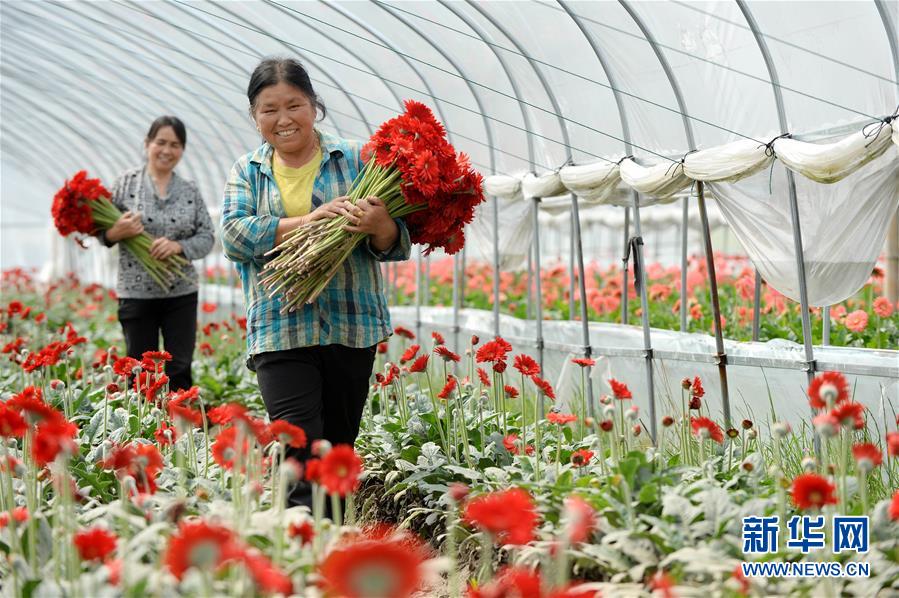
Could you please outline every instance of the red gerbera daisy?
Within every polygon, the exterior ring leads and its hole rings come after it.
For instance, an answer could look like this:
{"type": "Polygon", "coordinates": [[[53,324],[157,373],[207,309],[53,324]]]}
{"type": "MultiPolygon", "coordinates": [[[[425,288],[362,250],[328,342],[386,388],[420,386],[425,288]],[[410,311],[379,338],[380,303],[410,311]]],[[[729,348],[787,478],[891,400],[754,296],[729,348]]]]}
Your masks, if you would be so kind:
{"type": "Polygon", "coordinates": [[[881,449],[872,443],[857,443],[852,448],[852,453],[854,458],[860,469],[868,471],[882,464],[882,454],[881,449]]]}
{"type": "Polygon", "coordinates": [[[457,354],[453,352],[443,345],[439,345],[434,348],[434,352],[444,359],[444,361],[450,362],[448,361],[459,362],[462,358],[457,354]]]}
{"type": "Polygon", "coordinates": [[[27,425],[24,419],[18,412],[8,407],[6,403],[0,403],[0,437],[9,438],[19,438],[23,437],[27,429],[27,425]]]}
{"type": "Polygon", "coordinates": [[[436,345],[443,345],[445,344],[445,340],[442,334],[434,330],[431,334],[432,338],[434,341],[436,345]]]}
{"type": "Polygon", "coordinates": [[[595,360],[591,358],[576,358],[571,360],[571,362],[581,367],[591,367],[595,365],[595,360]]]}
{"type": "Polygon", "coordinates": [[[537,598],[544,595],[542,580],[538,571],[521,567],[506,567],[498,573],[494,579],[481,587],[469,586],[466,598],[501,598],[508,597],[537,598]]]}
{"type": "Polygon", "coordinates": [[[355,452],[352,446],[344,444],[337,444],[329,451],[321,461],[319,477],[319,483],[326,489],[329,494],[336,494],[342,497],[353,492],[358,488],[359,478],[363,468],[363,462],[355,452]]]}
{"type": "Polygon", "coordinates": [[[513,386],[509,385],[504,385],[504,392],[507,398],[516,399],[519,395],[518,389],[513,386]]]}
{"type": "Polygon", "coordinates": [[[340,596],[346,598],[409,598],[419,589],[424,579],[424,564],[426,552],[420,543],[408,535],[388,535],[382,531],[355,538],[333,549],[325,558],[319,566],[320,585],[327,595],[340,596]]]}
{"type": "Polygon", "coordinates": [[[288,527],[288,535],[292,538],[300,538],[301,544],[304,545],[311,543],[315,535],[315,529],[312,521],[306,519],[300,523],[292,522],[288,527]]]}
{"type": "Polygon", "coordinates": [[[293,594],[293,584],[290,577],[277,568],[270,559],[261,553],[258,549],[241,547],[238,551],[238,558],[250,574],[257,589],[266,594],[274,594],[289,595],[293,594]]]}
{"type": "Polygon", "coordinates": [[[15,395],[6,402],[6,406],[12,409],[19,411],[29,425],[35,425],[45,421],[60,419],[63,417],[62,413],[50,406],[42,400],[42,390],[33,386],[28,386],[21,393],[15,395]]]}
{"type": "Polygon", "coordinates": [[[417,354],[420,349],[420,345],[416,344],[412,344],[406,349],[400,358],[400,363],[403,364],[416,358],[417,354]]]}
{"type": "Polygon", "coordinates": [[[538,376],[532,376],[531,379],[538,388],[542,391],[544,395],[552,400],[555,400],[556,396],[553,389],[551,385],[547,380],[543,379],[538,376]]]}
{"type": "Polygon", "coordinates": [[[566,425],[572,422],[577,421],[577,416],[572,414],[564,414],[556,412],[550,412],[547,416],[547,420],[551,423],[562,425],[566,425]]]}
{"type": "Polygon", "coordinates": [[[45,420],[37,426],[32,447],[32,455],[38,465],[43,466],[55,460],[58,454],[62,452],[71,455],[77,451],[77,444],[74,440],[78,432],[78,427],[60,416],[58,419],[45,420]]]}
{"type": "Polygon", "coordinates": [[[95,561],[99,562],[104,560],[115,550],[117,543],[117,536],[104,528],[99,527],[95,527],[90,529],[80,531],[75,534],[73,538],[73,543],[77,549],[81,560],[84,561],[95,561]]]}
{"type": "Polygon", "coordinates": [[[839,420],[845,426],[851,426],[856,429],[860,429],[864,427],[864,406],[860,403],[848,400],[839,403],[830,413],[839,420]]]}
{"type": "Polygon", "coordinates": [[[448,376],[447,381],[445,385],[442,390],[437,394],[438,398],[443,399],[448,399],[455,388],[457,383],[454,376],[448,376]]]}
{"type": "Polygon", "coordinates": [[[415,373],[422,372],[426,370],[430,354],[426,353],[417,358],[410,367],[409,372],[415,373]]]}
{"type": "Polygon", "coordinates": [[[849,399],[849,387],[846,379],[840,372],[823,372],[814,378],[810,384],[808,390],[808,394],[811,406],[816,409],[824,409],[828,407],[828,400],[832,406],[845,401],[849,399]]]}
{"type": "Polygon", "coordinates": [[[530,356],[525,354],[520,354],[515,357],[513,367],[519,371],[523,376],[533,376],[541,374],[541,369],[538,363],[530,356]]]}
{"type": "Polygon", "coordinates": [[[899,456],[899,432],[895,431],[887,433],[886,438],[887,450],[889,455],[894,457],[899,456]]]}
{"type": "Polygon", "coordinates": [[[692,397],[697,398],[702,398],[705,393],[700,376],[695,376],[691,386],[691,393],[692,397]]]}
{"type": "Polygon", "coordinates": [[[275,440],[283,445],[288,445],[297,448],[304,448],[307,444],[307,437],[304,431],[301,427],[291,424],[283,420],[277,420],[268,425],[268,431],[275,440]]]}
{"type": "Polygon", "coordinates": [[[170,539],[164,558],[165,563],[171,573],[180,580],[189,568],[195,567],[201,570],[216,570],[227,562],[239,556],[241,552],[232,531],[222,526],[201,521],[181,522],[178,530],[170,539]]]}
{"type": "Polygon", "coordinates": [[[590,504],[582,498],[576,496],[572,496],[565,499],[564,504],[563,515],[566,523],[565,528],[570,544],[575,544],[587,541],[590,533],[596,528],[597,524],[596,512],[590,504]]]}
{"type": "Polygon", "coordinates": [[[613,378],[608,380],[608,381],[612,389],[614,397],[620,400],[632,399],[633,397],[631,392],[625,383],[620,382],[613,378]]]}
{"type": "Polygon", "coordinates": [[[794,503],[800,510],[819,509],[828,504],[837,504],[836,489],[826,478],[814,473],[802,473],[795,478],[792,485],[792,499],[794,503]]]}
{"type": "Polygon", "coordinates": [[[478,367],[477,372],[479,379],[482,385],[489,387],[491,386],[490,378],[488,373],[482,368],[478,367]]]}
{"type": "Polygon", "coordinates": [[[573,466],[578,468],[587,466],[594,455],[593,452],[586,449],[579,449],[581,450],[574,451],[571,455],[570,460],[573,466]]]}
{"type": "Polygon", "coordinates": [[[890,502],[888,510],[889,517],[894,521],[899,520],[899,490],[896,490],[890,502]]]}
{"type": "Polygon", "coordinates": [[[244,463],[245,458],[249,451],[249,443],[246,433],[240,433],[242,439],[241,446],[238,448],[238,428],[231,426],[221,430],[218,434],[212,446],[212,455],[214,460],[222,467],[229,470],[233,469],[236,460],[239,456],[244,463]]]}
{"type": "Polygon", "coordinates": [[[723,442],[724,437],[721,428],[712,420],[706,417],[699,417],[691,419],[692,434],[699,439],[704,439],[709,438],[719,444],[723,442]]]}
{"type": "Polygon", "coordinates": [[[411,340],[415,340],[415,336],[413,332],[402,326],[396,326],[393,332],[399,336],[404,337],[411,340]]]}
{"type": "Polygon", "coordinates": [[[490,341],[479,347],[476,353],[476,359],[477,363],[490,362],[494,363],[505,360],[508,353],[512,350],[512,346],[506,341],[500,337],[496,337],[495,339],[490,341]]]}
{"type": "Polygon", "coordinates": [[[463,517],[465,522],[490,534],[496,540],[502,543],[517,544],[526,544],[532,540],[538,517],[532,497],[525,491],[518,487],[494,492],[474,498],[467,503],[463,517]]]}

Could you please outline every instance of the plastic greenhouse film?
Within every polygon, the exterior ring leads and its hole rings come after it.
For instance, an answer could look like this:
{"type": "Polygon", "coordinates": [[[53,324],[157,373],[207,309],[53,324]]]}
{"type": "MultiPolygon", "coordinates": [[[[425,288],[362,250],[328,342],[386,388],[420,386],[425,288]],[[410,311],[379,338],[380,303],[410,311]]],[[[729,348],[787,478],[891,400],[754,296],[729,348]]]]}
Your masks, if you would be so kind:
{"type": "Polygon", "coordinates": [[[697,181],[714,182],[734,182],[752,175],[768,167],[774,158],[769,154],[765,145],[753,140],[740,140],[730,143],[698,151],[687,155],[684,161],[684,171],[685,175],[697,181]]]}
{"type": "Polygon", "coordinates": [[[493,175],[485,178],[485,189],[487,194],[496,197],[501,197],[505,199],[521,199],[521,182],[520,178],[506,175],[493,175]]]}
{"type": "Polygon", "coordinates": [[[551,172],[538,176],[531,173],[525,174],[522,180],[522,191],[525,197],[531,198],[536,197],[542,198],[555,196],[568,192],[562,182],[558,172],[551,172]]]}
{"type": "Polygon", "coordinates": [[[841,180],[855,172],[864,165],[882,155],[890,146],[891,127],[881,123],[876,123],[835,143],[825,144],[808,143],[785,138],[776,140],[773,147],[779,160],[792,170],[820,183],[833,183],[841,180]]]}
{"type": "Polygon", "coordinates": [[[626,184],[639,192],[656,198],[665,199],[670,198],[675,194],[690,186],[694,182],[684,174],[684,169],[680,163],[661,163],[648,167],[641,166],[631,159],[626,159],[621,162],[620,169],[621,178],[626,184]]]}
{"type": "MultiPolygon", "coordinates": [[[[850,175],[838,184],[825,186],[801,177],[795,180],[803,240],[809,301],[814,306],[832,305],[851,297],[868,279],[883,245],[891,215],[899,202],[899,171],[895,164],[899,150],[892,148],[864,170],[850,175]]],[[[782,165],[775,165],[772,181],[766,171],[737,183],[709,183],[708,187],[716,199],[724,217],[766,282],[791,299],[798,301],[799,297],[786,171],[782,165]]]]}
{"type": "Polygon", "coordinates": [[[618,163],[596,162],[588,164],[566,166],[561,169],[559,174],[561,181],[566,188],[576,194],[582,200],[595,203],[604,203],[612,196],[621,180],[618,163]]]}

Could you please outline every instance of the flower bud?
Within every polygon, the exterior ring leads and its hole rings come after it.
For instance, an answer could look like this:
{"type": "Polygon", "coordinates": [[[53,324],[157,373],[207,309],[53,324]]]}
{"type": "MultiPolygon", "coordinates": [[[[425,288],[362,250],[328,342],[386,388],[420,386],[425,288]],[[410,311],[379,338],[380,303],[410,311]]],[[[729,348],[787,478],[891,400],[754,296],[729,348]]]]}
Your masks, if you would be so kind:
{"type": "Polygon", "coordinates": [[[742,469],[748,473],[752,472],[754,469],[754,464],[750,461],[748,460],[744,460],[741,465],[742,469]]]}
{"type": "Polygon", "coordinates": [[[283,462],[281,471],[285,481],[288,486],[296,484],[302,477],[302,467],[296,459],[288,458],[283,462]]]}
{"type": "Polygon", "coordinates": [[[472,335],[471,338],[471,345],[474,345],[472,346],[479,344],[479,337],[476,335],[472,335]]]}
{"type": "Polygon", "coordinates": [[[744,419],[743,421],[742,419],[741,425],[744,430],[748,430],[752,428],[753,428],[753,423],[752,421],[748,419],[744,419]]]}
{"type": "Polygon", "coordinates": [[[773,435],[781,439],[785,438],[791,431],[790,425],[786,422],[782,421],[779,421],[772,424],[771,429],[773,435]]]}
{"type": "Polygon", "coordinates": [[[450,484],[448,492],[451,499],[458,504],[464,502],[469,492],[469,487],[463,483],[455,482],[450,484]]]}
{"type": "Polygon", "coordinates": [[[731,439],[735,439],[739,436],[739,432],[734,428],[728,428],[726,432],[727,436],[731,439]]]}
{"type": "Polygon", "coordinates": [[[642,428],[639,424],[633,426],[633,433],[635,437],[639,437],[641,433],[642,429],[642,428]]]}
{"type": "Polygon", "coordinates": [[[692,410],[698,410],[700,409],[702,404],[700,398],[696,396],[692,397],[689,403],[689,409],[692,410]]]}
{"type": "Polygon", "coordinates": [[[802,469],[806,472],[814,472],[817,467],[817,462],[813,457],[809,456],[805,456],[801,462],[802,469]]]}
{"type": "Polygon", "coordinates": [[[757,433],[756,429],[752,428],[754,429],[750,429],[747,433],[747,438],[750,440],[754,440],[756,439],[758,434],[757,433]]]}
{"type": "Polygon", "coordinates": [[[615,407],[612,405],[605,405],[603,409],[603,413],[604,417],[608,418],[612,418],[614,416],[615,412],[615,407]]]}
{"type": "Polygon", "coordinates": [[[691,387],[692,383],[690,378],[686,377],[681,380],[681,385],[684,390],[689,390],[691,387]]]}
{"type": "Polygon", "coordinates": [[[662,421],[662,425],[665,427],[669,427],[674,424],[674,418],[669,415],[667,415],[663,417],[662,421]]]}
{"type": "Polygon", "coordinates": [[[324,439],[319,439],[312,442],[311,448],[311,452],[315,457],[323,458],[331,450],[332,446],[328,440],[324,439]]]}
{"type": "Polygon", "coordinates": [[[600,425],[601,430],[605,432],[610,432],[613,428],[613,421],[610,419],[606,419],[601,422],[600,425]]]}
{"type": "Polygon", "coordinates": [[[639,408],[636,406],[632,406],[626,410],[624,415],[627,420],[631,421],[636,421],[639,417],[639,408]]]}

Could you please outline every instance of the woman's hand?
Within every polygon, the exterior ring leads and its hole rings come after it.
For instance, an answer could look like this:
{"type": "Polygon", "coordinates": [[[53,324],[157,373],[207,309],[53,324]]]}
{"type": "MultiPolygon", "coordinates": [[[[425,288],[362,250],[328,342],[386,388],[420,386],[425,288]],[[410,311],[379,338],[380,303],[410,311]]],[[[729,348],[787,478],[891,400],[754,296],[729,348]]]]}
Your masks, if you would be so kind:
{"type": "Polygon", "coordinates": [[[161,237],[154,240],[150,247],[150,256],[155,259],[160,260],[164,260],[174,255],[182,253],[182,246],[176,241],[168,239],[165,237],[161,237]]]}
{"type": "Polygon", "coordinates": [[[114,243],[134,237],[144,232],[144,228],[142,223],[140,214],[127,211],[105,232],[106,239],[111,243],[114,243]]]}
{"type": "Polygon", "coordinates": [[[397,226],[382,200],[374,196],[370,196],[360,200],[354,205],[350,202],[342,202],[340,209],[349,222],[343,229],[349,232],[367,234],[371,236],[370,242],[373,248],[379,251],[385,251],[394,245],[397,239],[399,231],[397,226]]]}

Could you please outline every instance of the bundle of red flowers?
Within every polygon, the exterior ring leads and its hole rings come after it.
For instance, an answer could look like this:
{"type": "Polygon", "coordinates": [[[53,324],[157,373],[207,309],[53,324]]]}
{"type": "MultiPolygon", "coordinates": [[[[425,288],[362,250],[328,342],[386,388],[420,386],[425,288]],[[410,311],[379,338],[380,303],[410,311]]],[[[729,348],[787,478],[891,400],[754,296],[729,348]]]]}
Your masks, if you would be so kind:
{"type": "MultiPolygon", "coordinates": [[[[89,235],[111,228],[122,215],[121,211],[110,201],[111,193],[96,179],[88,178],[87,172],[83,170],[77,173],[69,180],[55,194],[51,210],[56,228],[64,237],[74,233],[89,235]]],[[[186,276],[181,268],[188,263],[182,256],[174,255],[164,260],[160,260],[150,257],[149,250],[153,240],[148,234],[144,233],[122,241],[122,245],[133,254],[154,280],[166,290],[176,278],[186,276]]]]}
{"type": "MultiPolygon", "coordinates": [[[[464,245],[464,225],[473,221],[475,207],[483,201],[483,177],[471,168],[467,155],[457,152],[446,139],[446,131],[426,105],[407,99],[404,113],[383,123],[363,149],[362,156],[365,165],[348,195],[352,202],[374,195],[383,201],[392,217],[404,217],[412,242],[424,245],[426,254],[439,247],[449,254],[458,252],[464,245]]],[[[343,231],[347,218],[321,219],[300,227],[288,235],[284,242],[270,252],[280,254],[265,265],[262,281],[272,295],[280,290],[285,296],[283,311],[295,310],[298,305],[314,301],[353,250],[366,238],[366,234],[343,231]]]]}

